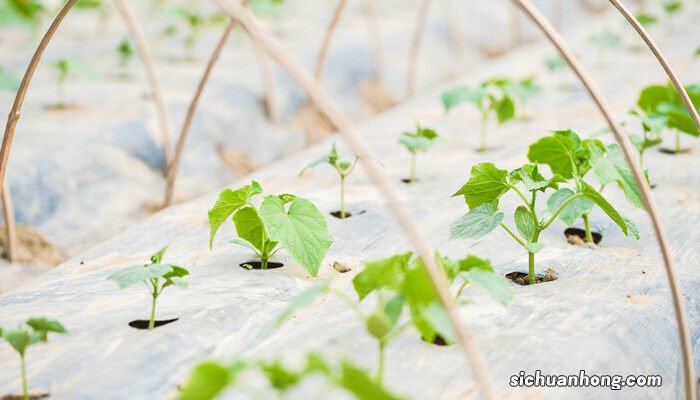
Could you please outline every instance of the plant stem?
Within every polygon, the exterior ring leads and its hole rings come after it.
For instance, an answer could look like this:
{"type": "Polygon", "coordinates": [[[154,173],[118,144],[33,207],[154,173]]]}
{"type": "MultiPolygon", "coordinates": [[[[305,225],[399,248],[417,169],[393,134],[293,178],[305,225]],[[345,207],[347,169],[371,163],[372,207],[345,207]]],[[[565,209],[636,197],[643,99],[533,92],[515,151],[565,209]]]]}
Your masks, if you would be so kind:
{"type": "Polygon", "coordinates": [[[151,330],[155,327],[155,322],[156,304],[156,300],[158,296],[157,292],[153,291],[155,292],[152,295],[152,302],[151,315],[149,323],[148,329],[151,330]]]}
{"type": "Polygon", "coordinates": [[[384,340],[378,340],[378,350],[379,354],[378,359],[378,366],[377,377],[376,379],[378,384],[381,386],[382,384],[384,372],[385,349],[385,344],[384,340]]]}
{"type": "Polygon", "coordinates": [[[345,219],[346,215],[345,210],[345,203],[344,198],[345,188],[344,190],[345,176],[341,174],[340,189],[341,187],[340,194],[341,206],[340,213],[340,217],[341,219],[345,219]]]}
{"type": "Polygon", "coordinates": [[[456,294],[455,299],[458,299],[460,296],[464,288],[467,286],[468,282],[467,280],[464,280],[462,285],[460,287],[456,294]]]}
{"type": "Polygon", "coordinates": [[[481,140],[480,151],[485,153],[488,149],[487,142],[487,134],[488,114],[488,110],[486,109],[481,111],[481,123],[480,127],[481,129],[480,136],[481,140]]]}
{"type": "Polygon", "coordinates": [[[583,222],[584,220],[585,232],[585,238],[586,242],[590,243],[594,242],[591,230],[590,222],[588,217],[588,213],[584,213],[582,216],[583,222]]]}
{"type": "Polygon", "coordinates": [[[564,210],[565,207],[569,205],[571,202],[580,197],[582,197],[585,195],[582,193],[576,193],[561,204],[560,206],[550,218],[544,225],[540,226],[540,231],[544,230],[550,226],[556,219],[560,213],[564,210]]]}
{"type": "Polygon", "coordinates": [[[22,382],[23,396],[24,400],[29,400],[28,388],[26,375],[26,371],[24,354],[20,354],[20,358],[21,376],[22,382]]]}
{"type": "Polygon", "coordinates": [[[416,172],[416,161],[417,155],[415,152],[411,152],[411,167],[410,174],[409,183],[413,184],[415,182],[416,172]]]}
{"type": "Polygon", "coordinates": [[[268,257],[265,255],[264,254],[261,258],[261,269],[264,270],[268,269],[268,257]]]}
{"type": "Polygon", "coordinates": [[[680,140],[681,140],[680,135],[680,131],[678,131],[676,132],[675,149],[675,154],[680,154],[682,150],[680,140]]]}
{"type": "Polygon", "coordinates": [[[535,254],[530,252],[528,252],[528,267],[529,285],[533,285],[536,284],[535,265],[535,254]]]}

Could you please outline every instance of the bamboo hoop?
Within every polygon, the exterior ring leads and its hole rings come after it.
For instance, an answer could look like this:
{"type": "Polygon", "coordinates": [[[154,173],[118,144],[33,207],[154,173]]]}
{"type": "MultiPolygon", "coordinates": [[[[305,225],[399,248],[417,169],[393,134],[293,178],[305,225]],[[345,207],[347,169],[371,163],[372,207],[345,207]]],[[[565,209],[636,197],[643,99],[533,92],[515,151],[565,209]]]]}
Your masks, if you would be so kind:
{"type": "Polygon", "coordinates": [[[114,3],[128,28],[137,48],[143,63],[150,86],[158,120],[159,128],[165,163],[163,171],[167,174],[171,160],[173,159],[173,151],[171,147],[169,136],[169,129],[167,115],[165,109],[165,105],[154,61],[144,34],[133,13],[124,0],[114,0],[114,3]]]}
{"type": "Polygon", "coordinates": [[[10,261],[16,261],[11,257],[16,257],[17,253],[17,244],[14,215],[13,211],[7,209],[6,205],[11,203],[9,190],[6,190],[5,178],[9,156],[16,127],[21,114],[21,110],[31,81],[43,54],[51,39],[67,14],[78,0],[68,0],[61,9],[42,38],[26,70],[17,93],[11,110],[9,114],[4,133],[2,144],[0,148],[0,184],[2,184],[2,194],[3,200],[6,232],[8,239],[8,249],[7,253],[10,261]]]}
{"type": "Polygon", "coordinates": [[[7,244],[6,255],[9,261],[14,262],[18,260],[18,247],[16,231],[16,224],[11,194],[8,186],[5,181],[2,185],[2,194],[1,192],[4,219],[6,227],[7,244]]]}
{"type": "Polygon", "coordinates": [[[335,31],[344,10],[347,4],[347,0],[339,0],[336,6],[331,20],[325,32],[324,37],[319,52],[314,71],[314,77],[320,81],[322,77],[328,50],[330,46],[331,39],[335,31]]]}
{"type": "Polygon", "coordinates": [[[309,72],[282,44],[269,34],[262,31],[254,16],[238,3],[233,5],[223,0],[215,0],[229,15],[239,21],[242,27],[265,48],[269,56],[275,59],[297,82],[307,93],[319,109],[336,125],[353,151],[359,156],[371,178],[387,200],[396,217],[423,261],[427,272],[449,316],[460,343],[465,352],[484,399],[492,399],[493,395],[484,363],[476,349],[471,334],[457,312],[453,299],[449,294],[447,281],[443,271],[436,264],[432,247],[420,233],[416,224],[411,218],[394,185],[378,163],[363,139],[358,135],[350,119],[346,116],[309,72]]]}
{"type": "Polygon", "coordinates": [[[406,97],[412,97],[415,91],[417,68],[417,64],[423,36],[428,17],[429,10],[433,0],[422,0],[419,6],[416,23],[416,27],[414,33],[410,50],[408,64],[406,82],[406,97]]]}
{"type": "Polygon", "coordinates": [[[632,170],[636,183],[641,191],[643,201],[652,221],[658,242],[664,261],[672,296],[676,318],[678,322],[678,331],[684,372],[686,400],[696,400],[696,386],[690,339],[680,287],[668,241],[657,207],[649,186],[635,158],[631,143],[619,125],[614,118],[610,107],[589,75],[582,66],[568,45],[545,18],[529,0],[510,0],[517,6],[531,19],[559,51],[575,73],[594,101],[610,127],[632,170]]]}
{"type": "Polygon", "coordinates": [[[609,0],[612,5],[622,14],[634,29],[641,37],[661,65],[680,96],[692,119],[697,129],[700,131],[700,117],[695,105],[692,102],[687,92],[663,54],[654,41],[639,22],[636,17],[632,14],[620,0],[609,0]]]}

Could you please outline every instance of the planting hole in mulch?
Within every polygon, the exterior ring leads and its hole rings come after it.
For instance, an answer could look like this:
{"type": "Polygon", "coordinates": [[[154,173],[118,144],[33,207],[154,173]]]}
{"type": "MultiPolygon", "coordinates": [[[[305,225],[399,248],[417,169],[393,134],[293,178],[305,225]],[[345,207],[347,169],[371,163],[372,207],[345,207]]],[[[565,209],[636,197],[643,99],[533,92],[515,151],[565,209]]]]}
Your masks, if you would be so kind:
{"type": "MultiPolygon", "coordinates": [[[[29,399],[32,400],[37,400],[47,398],[50,396],[49,393],[37,393],[33,394],[29,393],[29,399]]],[[[16,395],[12,394],[14,395],[6,395],[0,398],[0,400],[24,400],[24,396],[22,395],[16,395]]]]}
{"type": "Polygon", "coordinates": [[[446,342],[446,341],[440,334],[436,335],[433,341],[428,341],[426,338],[422,337],[421,338],[424,342],[432,344],[438,346],[447,346],[451,345],[446,342]]]}
{"type": "MultiPolygon", "coordinates": [[[[246,262],[239,265],[242,268],[248,270],[263,270],[262,267],[262,263],[259,261],[249,261],[251,262],[246,262]]],[[[283,263],[279,263],[273,262],[268,261],[266,270],[274,269],[283,267],[284,265],[283,263]]]]}
{"type": "Polygon", "coordinates": [[[690,153],[693,150],[690,148],[683,148],[678,152],[676,152],[676,150],[672,148],[661,147],[659,150],[661,153],[673,155],[684,154],[690,153]]]}
{"type": "MultiPolygon", "coordinates": [[[[129,326],[136,329],[147,330],[149,325],[150,320],[136,320],[129,322],[129,326]]],[[[173,319],[161,320],[154,320],[154,329],[158,327],[172,323],[180,319],[178,317],[173,319]]]]}
{"type": "MultiPolygon", "coordinates": [[[[567,228],[564,232],[564,234],[570,244],[575,245],[581,246],[586,245],[585,236],[586,238],[585,230],[577,228],[567,228]]],[[[595,232],[591,232],[593,239],[594,244],[598,245],[602,240],[602,234],[595,232]]]]}
{"type": "MultiPolygon", "coordinates": [[[[505,275],[506,278],[521,286],[529,286],[529,276],[527,273],[515,271],[505,275]]],[[[536,284],[543,283],[554,281],[559,278],[559,274],[555,270],[550,267],[544,274],[540,274],[536,276],[536,284]]]]}
{"type": "Polygon", "coordinates": [[[419,182],[419,180],[418,179],[414,179],[413,183],[409,178],[404,178],[400,181],[406,184],[414,184],[419,182]]]}
{"type": "Polygon", "coordinates": [[[341,213],[338,209],[338,211],[334,211],[329,214],[338,219],[347,219],[353,216],[357,216],[365,213],[367,211],[363,210],[354,214],[347,211],[346,210],[344,218],[342,216],[341,218],[341,213]]]}

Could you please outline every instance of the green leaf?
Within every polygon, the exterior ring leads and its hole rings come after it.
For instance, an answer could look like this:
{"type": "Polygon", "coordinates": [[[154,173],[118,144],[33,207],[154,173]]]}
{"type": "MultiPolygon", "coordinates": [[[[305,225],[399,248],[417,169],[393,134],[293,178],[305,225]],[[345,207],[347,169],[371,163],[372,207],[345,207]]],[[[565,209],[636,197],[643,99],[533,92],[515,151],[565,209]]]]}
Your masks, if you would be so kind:
{"type": "Polygon", "coordinates": [[[360,300],[364,299],[368,294],[375,290],[385,287],[389,287],[394,289],[398,288],[401,283],[401,276],[408,266],[413,253],[409,252],[376,261],[365,262],[365,268],[353,278],[353,285],[360,300]]]}
{"type": "Polygon", "coordinates": [[[469,181],[458,191],[452,197],[464,195],[465,200],[470,209],[486,204],[490,204],[497,208],[498,201],[510,188],[506,180],[507,171],[498,169],[493,163],[482,163],[472,167],[469,181]]]}
{"type": "Polygon", "coordinates": [[[478,108],[487,96],[487,91],[482,87],[471,89],[466,86],[462,86],[443,93],[442,98],[442,103],[445,110],[447,112],[456,106],[462,103],[467,102],[475,104],[478,108]]]}
{"type": "Polygon", "coordinates": [[[519,206],[516,210],[514,216],[516,227],[521,236],[528,241],[532,240],[535,234],[537,228],[537,224],[532,214],[527,207],[523,206],[519,206]]]}
{"type": "Polygon", "coordinates": [[[27,348],[31,343],[31,337],[29,332],[26,329],[18,328],[16,329],[6,329],[2,331],[2,336],[20,355],[24,355],[27,348]]]}
{"type": "Polygon", "coordinates": [[[598,180],[601,185],[605,185],[614,182],[616,182],[624,192],[627,199],[630,203],[642,209],[644,209],[641,193],[636,183],[632,172],[618,144],[608,145],[605,153],[595,146],[589,146],[591,156],[590,163],[598,180]]]}
{"type": "Polygon", "coordinates": [[[115,281],[121,290],[123,289],[137,283],[147,281],[152,278],[159,278],[171,271],[173,267],[163,264],[151,264],[146,266],[140,265],[131,266],[115,272],[108,277],[108,279],[115,281]]]}
{"type": "MultiPolygon", "coordinates": [[[[564,208],[560,213],[558,217],[560,219],[568,226],[572,226],[583,214],[591,211],[595,205],[592,201],[584,197],[580,197],[575,199],[564,208]]],[[[575,194],[573,190],[566,188],[559,190],[551,195],[547,202],[547,208],[550,214],[554,214],[568,198],[575,194]]]]}
{"type": "Polygon", "coordinates": [[[56,320],[50,320],[46,318],[40,317],[42,318],[31,318],[25,323],[37,331],[42,331],[60,333],[67,333],[66,329],[56,320]]]}
{"type": "Polygon", "coordinates": [[[300,198],[295,198],[291,203],[288,211],[285,211],[285,204],[276,196],[267,196],[261,205],[259,213],[270,239],[282,244],[296,262],[309,272],[312,276],[316,276],[320,268],[321,264],[333,241],[332,237],[328,230],[325,218],[313,204],[307,200],[300,198]]]}
{"type": "Polygon", "coordinates": [[[170,245],[166,245],[150,257],[151,262],[156,264],[161,263],[164,256],[169,246],[170,245]]]}
{"type": "Polygon", "coordinates": [[[245,207],[240,209],[233,215],[233,220],[238,236],[252,245],[257,251],[262,252],[265,244],[264,242],[266,235],[265,229],[256,209],[252,207],[245,207]]]}
{"type": "Polygon", "coordinates": [[[551,178],[547,179],[539,173],[538,165],[534,164],[527,164],[510,172],[508,176],[511,184],[515,184],[522,181],[526,189],[529,192],[540,191],[544,192],[547,188],[558,189],[559,183],[563,183],[567,180],[560,175],[556,174],[551,178]]]}
{"type": "Polygon", "coordinates": [[[303,291],[297,296],[287,306],[279,315],[276,319],[275,324],[280,325],[288,320],[297,312],[311,305],[316,299],[318,297],[327,291],[330,286],[330,281],[323,281],[314,284],[303,291]]]}
{"type": "Polygon", "coordinates": [[[166,281],[163,288],[173,285],[182,288],[186,288],[190,284],[183,278],[189,275],[189,271],[181,267],[171,264],[167,264],[171,267],[171,271],[163,275],[163,277],[166,281]]]}
{"type": "Polygon", "coordinates": [[[337,385],[345,389],[354,395],[359,400],[400,400],[401,398],[394,395],[378,383],[376,381],[367,371],[354,365],[348,361],[341,361],[340,376],[337,381],[337,385]]]}
{"type": "Polygon", "coordinates": [[[429,341],[433,341],[438,334],[444,338],[448,343],[454,343],[455,335],[446,313],[440,302],[439,297],[427,273],[425,266],[420,258],[415,258],[415,266],[406,273],[400,290],[406,301],[409,307],[412,322],[421,335],[429,341]]]}
{"type": "Polygon", "coordinates": [[[654,24],[658,22],[658,18],[653,15],[646,13],[637,13],[636,18],[641,25],[645,26],[649,26],[654,24]]]}
{"type": "Polygon", "coordinates": [[[405,301],[402,295],[398,294],[387,301],[384,307],[384,311],[388,317],[392,327],[396,325],[401,315],[405,301]]]}
{"type": "Polygon", "coordinates": [[[673,102],[673,99],[666,85],[653,85],[646,87],[642,90],[638,99],[637,104],[645,113],[652,114],[656,112],[660,104],[668,102],[673,102]]]}
{"type": "Polygon", "coordinates": [[[467,279],[469,283],[473,284],[482,291],[486,293],[495,300],[506,306],[510,305],[513,301],[514,295],[508,283],[499,275],[492,270],[481,268],[475,268],[468,271],[466,274],[467,279]]]}
{"type": "Polygon", "coordinates": [[[574,156],[574,150],[576,143],[572,138],[564,134],[555,132],[552,136],[543,137],[529,147],[528,156],[529,161],[548,165],[553,173],[560,175],[567,179],[571,179],[574,175],[576,163],[574,156]]]}
{"type": "Polygon", "coordinates": [[[420,151],[426,151],[431,147],[438,137],[437,133],[433,130],[417,126],[415,133],[411,132],[403,132],[399,138],[399,143],[406,147],[408,151],[414,153],[420,151]]]}
{"type": "Polygon", "coordinates": [[[512,98],[508,95],[504,95],[501,99],[492,102],[492,107],[495,111],[497,116],[497,120],[500,125],[508,121],[513,119],[516,115],[515,110],[515,104],[512,98]]]}
{"type": "Polygon", "coordinates": [[[584,181],[581,181],[582,187],[582,193],[599,207],[619,226],[625,235],[629,236],[630,232],[629,228],[623,217],[619,213],[609,202],[592,187],[584,181]]]}
{"type": "Polygon", "coordinates": [[[461,218],[451,225],[450,235],[450,239],[479,239],[497,228],[504,218],[503,212],[496,212],[491,204],[483,204],[474,208],[461,218]]]}
{"type": "Polygon", "coordinates": [[[639,240],[640,236],[639,231],[637,227],[631,220],[626,217],[622,216],[629,230],[629,232],[628,236],[637,240],[639,240]]]}
{"type": "Polygon", "coordinates": [[[196,366],[192,372],[187,383],[183,387],[177,398],[179,400],[212,400],[218,397],[233,380],[229,370],[225,367],[217,362],[211,361],[205,361],[196,366]]]}
{"type": "Polygon", "coordinates": [[[475,269],[481,269],[493,272],[494,270],[489,260],[485,259],[472,255],[468,255],[467,257],[458,261],[459,272],[468,272],[475,269]]]}
{"type": "Polygon", "coordinates": [[[288,369],[279,362],[273,362],[269,363],[261,363],[261,370],[266,376],[273,387],[280,391],[285,391],[296,385],[302,379],[302,374],[288,369]]]}
{"type": "Polygon", "coordinates": [[[545,246],[544,244],[540,243],[526,243],[523,247],[530,253],[535,254],[542,250],[545,246]]]}
{"type": "Polygon", "coordinates": [[[228,219],[230,215],[249,203],[253,195],[262,193],[262,188],[257,182],[253,181],[252,185],[248,185],[236,190],[226,189],[220,193],[218,198],[213,207],[208,212],[208,217],[211,230],[209,243],[211,249],[215,235],[222,223],[228,219]]]}

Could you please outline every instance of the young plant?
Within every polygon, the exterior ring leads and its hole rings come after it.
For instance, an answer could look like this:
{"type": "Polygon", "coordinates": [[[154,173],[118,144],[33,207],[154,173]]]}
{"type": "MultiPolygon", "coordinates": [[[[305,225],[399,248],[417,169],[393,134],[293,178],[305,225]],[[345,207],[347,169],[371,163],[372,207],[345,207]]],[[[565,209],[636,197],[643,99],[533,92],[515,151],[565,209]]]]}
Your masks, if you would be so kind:
{"type": "MultiPolygon", "coordinates": [[[[473,167],[469,181],[452,196],[463,196],[470,211],[451,225],[450,239],[480,239],[500,226],[528,252],[528,274],[529,284],[537,283],[535,272],[535,256],[545,245],[539,242],[540,234],[550,226],[571,205],[574,210],[579,210],[579,203],[584,199],[588,199],[601,208],[621,229],[628,236],[631,230],[627,222],[603,196],[579,176],[575,176],[568,149],[561,150],[556,142],[543,156],[559,159],[561,169],[566,175],[555,174],[549,178],[545,178],[540,172],[537,164],[526,164],[510,172],[499,169],[492,163],[482,163],[473,167]],[[523,203],[515,211],[514,218],[517,234],[503,222],[504,214],[499,207],[500,198],[511,190],[517,194],[523,203]],[[554,210],[550,210],[549,218],[539,219],[537,205],[538,195],[543,194],[548,190],[557,190],[555,194],[562,203],[554,210]],[[572,181],[578,186],[578,192],[571,191],[565,192],[559,190],[560,184],[572,181]]],[[[562,135],[552,136],[557,141],[561,139],[564,145],[573,147],[573,140],[562,135]]],[[[539,152],[532,153],[532,147],[530,157],[540,158],[539,152]]],[[[548,203],[555,204],[551,199],[548,203]]]]}
{"type": "Polygon", "coordinates": [[[340,209],[337,216],[341,219],[345,219],[347,215],[345,209],[345,180],[353,171],[359,159],[356,155],[354,160],[347,158],[341,158],[338,153],[334,143],[331,150],[327,155],[322,157],[306,166],[300,173],[300,176],[309,169],[322,164],[327,164],[334,168],[338,174],[340,179],[340,209]]]}
{"type": "MultiPolygon", "coordinates": [[[[282,248],[286,249],[293,259],[314,277],[318,274],[321,264],[333,241],[324,217],[310,201],[290,194],[274,195],[266,195],[258,208],[253,202],[253,197],[263,194],[263,189],[257,181],[236,190],[227,189],[221,192],[213,207],[207,212],[211,230],[210,235],[210,248],[212,247],[215,234],[221,226],[231,215],[238,237],[230,242],[254,250],[260,260],[260,269],[267,269],[269,259],[282,248]]],[[[245,264],[252,267],[252,262],[245,264]]]]}
{"type": "MultiPolygon", "coordinates": [[[[585,186],[594,187],[586,179],[587,173],[592,172],[600,186],[597,193],[602,193],[606,186],[613,183],[617,184],[623,191],[628,201],[633,205],[639,208],[644,209],[639,189],[635,182],[633,174],[618,144],[605,145],[598,139],[587,139],[583,140],[572,130],[552,132],[551,136],[541,138],[529,147],[528,157],[531,162],[548,165],[553,173],[561,176],[573,184],[571,188],[563,188],[554,193],[547,201],[547,208],[550,213],[554,214],[565,201],[575,194],[583,193],[585,186]]],[[[590,224],[589,215],[597,203],[584,196],[571,204],[559,214],[559,218],[569,226],[573,226],[578,219],[583,219],[585,234],[584,240],[589,243],[594,242],[590,224]]],[[[637,228],[628,218],[621,217],[629,229],[629,236],[639,239],[637,228]]]]}
{"type": "Polygon", "coordinates": [[[409,152],[411,156],[410,173],[407,183],[413,184],[416,179],[416,160],[418,152],[425,152],[429,150],[438,139],[438,135],[433,129],[424,128],[417,124],[415,132],[403,132],[397,141],[404,146],[409,152]]]}
{"type": "Polygon", "coordinates": [[[672,28],[673,17],[681,12],[683,8],[683,0],[670,0],[663,2],[662,7],[666,15],[669,24],[668,26],[672,28]]]}
{"type": "Polygon", "coordinates": [[[1,66],[0,67],[0,91],[4,91],[15,92],[19,89],[21,83],[19,78],[15,74],[1,66]]]}
{"type": "Polygon", "coordinates": [[[629,138],[639,153],[639,163],[640,167],[645,173],[648,181],[649,179],[649,174],[644,164],[644,153],[649,149],[662,143],[663,139],[662,134],[666,124],[666,119],[663,115],[656,113],[649,115],[638,107],[630,110],[630,114],[635,116],[639,121],[642,127],[643,135],[641,136],[633,134],[629,134],[629,138]]]}
{"type": "Polygon", "coordinates": [[[98,74],[90,67],[82,63],[69,60],[65,58],[62,58],[49,62],[49,64],[56,74],[57,84],[57,101],[55,105],[56,108],[61,109],[67,107],[65,92],[65,88],[67,80],[72,77],[78,77],[96,80],[98,74]]]}
{"type": "Polygon", "coordinates": [[[148,288],[152,298],[150,319],[148,327],[149,331],[155,327],[156,303],[157,299],[166,287],[175,286],[182,288],[187,288],[188,282],[183,278],[190,273],[185,269],[176,265],[162,262],[164,255],[168,248],[167,245],[151,256],[150,263],[146,264],[127,267],[110,275],[108,279],[116,282],[120,289],[124,289],[135,284],[143,282],[148,288]]]}
{"type": "Polygon", "coordinates": [[[118,44],[117,51],[120,69],[124,72],[135,55],[135,51],[133,45],[129,39],[125,38],[118,44]]]}
{"type": "Polygon", "coordinates": [[[32,345],[41,342],[47,342],[49,332],[65,334],[66,332],[65,328],[57,321],[44,318],[32,318],[26,321],[25,326],[19,326],[14,329],[8,329],[0,327],[0,337],[16,350],[20,358],[20,364],[22,387],[22,391],[24,400],[30,400],[26,375],[25,357],[27,349],[32,345]]]}
{"type": "MultiPolygon", "coordinates": [[[[680,96],[671,83],[664,85],[652,85],[644,88],[640,94],[637,102],[638,112],[643,123],[651,123],[656,130],[660,124],[667,130],[675,133],[675,145],[674,150],[675,154],[679,154],[683,152],[681,145],[681,134],[684,133],[696,137],[700,136],[700,133],[694,123],[680,96]]],[[[697,107],[700,105],[700,85],[690,85],[685,88],[693,104],[697,107]]]]}
{"type": "Polygon", "coordinates": [[[480,151],[488,151],[487,138],[487,127],[490,115],[495,115],[499,124],[503,124],[515,118],[516,112],[516,106],[513,94],[508,90],[511,83],[508,79],[493,78],[482,82],[477,88],[472,88],[464,86],[453,89],[443,93],[442,98],[443,105],[446,112],[458,105],[465,102],[473,104],[478,110],[481,116],[480,123],[480,141],[481,139],[480,151]]]}

